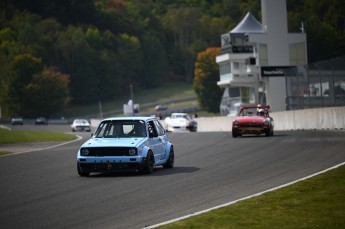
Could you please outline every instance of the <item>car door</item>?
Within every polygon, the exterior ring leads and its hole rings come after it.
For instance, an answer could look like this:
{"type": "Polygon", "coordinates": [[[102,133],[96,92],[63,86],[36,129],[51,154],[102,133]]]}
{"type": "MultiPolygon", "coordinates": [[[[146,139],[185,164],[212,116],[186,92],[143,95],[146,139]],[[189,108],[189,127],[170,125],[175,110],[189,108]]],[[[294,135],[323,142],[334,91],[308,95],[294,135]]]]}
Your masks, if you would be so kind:
{"type": "Polygon", "coordinates": [[[165,153],[166,145],[168,140],[165,129],[164,128],[158,120],[155,120],[154,122],[156,126],[158,133],[159,142],[160,142],[159,146],[161,151],[160,160],[166,159],[165,158],[165,153]]]}
{"type": "Polygon", "coordinates": [[[154,154],[155,160],[156,163],[161,160],[162,154],[164,153],[163,148],[163,143],[161,137],[160,135],[159,137],[159,132],[153,120],[149,121],[148,120],[148,124],[149,140],[151,148],[154,154]]]}

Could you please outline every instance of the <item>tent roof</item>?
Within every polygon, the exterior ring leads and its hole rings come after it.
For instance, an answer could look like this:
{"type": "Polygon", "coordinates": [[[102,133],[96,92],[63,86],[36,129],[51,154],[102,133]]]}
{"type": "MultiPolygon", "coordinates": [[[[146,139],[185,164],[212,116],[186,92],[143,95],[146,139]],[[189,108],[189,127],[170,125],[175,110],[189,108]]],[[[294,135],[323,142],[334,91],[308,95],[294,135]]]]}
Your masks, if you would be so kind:
{"type": "Polygon", "coordinates": [[[242,20],[235,28],[230,31],[230,34],[235,33],[263,33],[262,25],[249,11],[244,18],[242,20]]]}

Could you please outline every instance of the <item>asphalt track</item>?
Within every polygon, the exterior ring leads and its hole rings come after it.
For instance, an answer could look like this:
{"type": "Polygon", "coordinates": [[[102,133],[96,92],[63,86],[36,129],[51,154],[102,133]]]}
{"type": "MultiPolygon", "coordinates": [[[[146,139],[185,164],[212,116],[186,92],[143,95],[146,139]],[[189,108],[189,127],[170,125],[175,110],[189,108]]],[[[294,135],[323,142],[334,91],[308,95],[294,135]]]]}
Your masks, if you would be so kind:
{"type": "Polygon", "coordinates": [[[274,137],[249,136],[233,139],[230,132],[178,133],[171,133],[170,138],[175,147],[175,167],[171,169],[156,168],[152,175],[144,175],[129,173],[93,174],[89,177],[78,177],[76,169],[76,152],[81,143],[89,137],[89,133],[83,133],[84,139],[57,147],[13,155],[0,157],[0,199],[0,221],[2,229],[13,228],[142,228],[193,213],[232,201],[279,186],[339,164],[345,161],[345,131],[288,131],[286,132],[276,132],[274,137]]]}

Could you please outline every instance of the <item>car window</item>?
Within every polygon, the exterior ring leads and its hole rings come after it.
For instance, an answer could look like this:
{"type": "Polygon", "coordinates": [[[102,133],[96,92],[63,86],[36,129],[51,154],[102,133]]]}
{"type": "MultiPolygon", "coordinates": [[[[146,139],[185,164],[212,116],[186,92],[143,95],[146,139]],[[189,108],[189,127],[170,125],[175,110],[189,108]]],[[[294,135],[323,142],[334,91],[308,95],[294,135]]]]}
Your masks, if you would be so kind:
{"type": "Polygon", "coordinates": [[[75,123],[78,124],[88,124],[88,121],[86,120],[75,120],[75,123]]]}
{"type": "Polygon", "coordinates": [[[125,127],[123,128],[126,128],[128,132],[127,134],[132,137],[146,137],[147,133],[146,129],[146,125],[145,125],[144,121],[136,121],[135,123],[131,123],[125,127]]]}
{"type": "Polygon", "coordinates": [[[158,136],[158,133],[155,127],[155,125],[153,121],[149,121],[148,124],[148,131],[151,137],[152,136],[158,136]]]}
{"type": "Polygon", "coordinates": [[[188,120],[192,120],[193,119],[189,116],[191,115],[185,114],[187,115],[183,115],[183,119],[184,118],[188,120]]]}
{"type": "Polygon", "coordinates": [[[246,109],[242,109],[239,114],[239,116],[250,116],[257,115],[257,111],[256,108],[244,108],[246,109]]]}
{"type": "Polygon", "coordinates": [[[107,121],[103,121],[98,127],[95,133],[95,137],[98,138],[121,138],[140,137],[144,137],[147,135],[144,121],[140,120],[118,120],[114,121],[108,120],[107,121]]]}
{"type": "Polygon", "coordinates": [[[158,135],[161,136],[165,134],[165,129],[164,128],[158,120],[153,121],[155,122],[158,132],[158,135]]]}

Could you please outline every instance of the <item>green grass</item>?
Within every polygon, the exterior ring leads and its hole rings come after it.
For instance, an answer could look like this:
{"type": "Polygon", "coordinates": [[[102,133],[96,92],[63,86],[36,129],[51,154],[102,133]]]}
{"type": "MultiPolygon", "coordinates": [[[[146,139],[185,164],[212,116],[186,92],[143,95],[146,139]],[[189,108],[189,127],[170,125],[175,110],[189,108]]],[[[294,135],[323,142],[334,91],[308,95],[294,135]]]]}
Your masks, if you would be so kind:
{"type": "Polygon", "coordinates": [[[336,229],[345,228],[345,165],[338,168],[309,179],[278,190],[266,193],[260,196],[238,202],[232,205],[215,210],[161,227],[163,229],[174,228],[202,228],[229,229],[233,228],[240,229],[249,228],[253,229],[280,228],[287,229],[304,228],[308,228],[312,229],[317,228],[329,228],[336,229]]]}
{"type": "Polygon", "coordinates": [[[17,131],[5,129],[0,128],[0,143],[16,143],[35,142],[39,142],[60,141],[68,141],[76,139],[76,136],[68,134],[62,133],[53,132],[39,131],[17,131]]]}
{"type": "Polygon", "coordinates": [[[0,152],[0,156],[10,154],[14,153],[12,152],[8,152],[4,151],[6,152],[0,152]]]}

